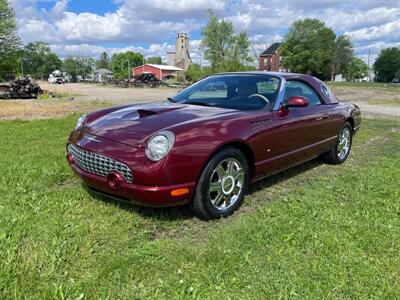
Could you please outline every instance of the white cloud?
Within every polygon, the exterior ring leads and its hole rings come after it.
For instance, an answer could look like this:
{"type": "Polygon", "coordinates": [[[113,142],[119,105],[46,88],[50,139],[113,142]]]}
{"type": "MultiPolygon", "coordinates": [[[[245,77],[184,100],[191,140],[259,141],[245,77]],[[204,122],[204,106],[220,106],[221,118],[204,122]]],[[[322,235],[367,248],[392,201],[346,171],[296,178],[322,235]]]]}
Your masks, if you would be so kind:
{"type": "Polygon", "coordinates": [[[337,30],[345,30],[358,29],[362,27],[377,26],[392,21],[400,19],[400,7],[394,8],[380,7],[377,7],[364,11],[357,9],[351,11],[347,10],[327,9],[324,14],[326,16],[327,24],[337,30]]]}
{"type": "Polygon", "coordinates": [[[346,31],[345,33],[351,37],[353,41],[365,41],[381,39],[400,39],[400,20],[396,20],[379,26],[373,26],[352,31],[346,31]]]}
{"type": "Polygon", "coordinates": [[[40,19],[30,19],[24,20],[24,24],[19,29],[19,34],[25,42],[32,41],[43,41],[62,42],[62,39],[60,38],[56,27],[52,24],[40,19]]]}
{"type": "Polygon", "coordinates": [[[103,15],[88,12],[76,13],[67,11],[68,0],[58,0],[50,11],[35,9],[36,0],[13,0],[13,5],[17,14],[19,31],[24,41],[28,42],[35,40],[39,37],[37,29],[40,22],[43,35],[40,39],[50,43],[57,42],[61,39],[66,42],[105,42],[122,43],[153,42],[164,40],[180,31],[187,31],[199,29],[203,23],[192,21],[196,17],[204,19],[205,13],[203,9],[200,14],[194,14],[202,7],[209,7],[219,10],[224,6],[224,1],[209,2],[204,0],[181,1],[174,6],[172,0],[162,1],[157,0],[148,2],[128,0],[121,2],[121,6],[114,12],[110,12],[103,15]],[[50,32],[46,33],[46,28],[51,28],[50,32]],[[168,16],[176,18],[169,20],[168,16]]]}
{"type": "Polygon", "coordinates": [[[67,41],[109,41],[116,37],[120,36],[124,20],[118,13],[106,14],[105,16],[101,16],[91,13],[83,13],[77,14],[69,12],[65,12],[63,18],[55,22],[54,24],[57,28],[60,35],[67,41]]]}
{"type": "Polygon", "coordinates": [[[122,4],[121,9],[127,16],[138,16],[142,19],[159,21],[160,19],[164,20],[173,21],[179,19],[202,19],[206,16],[205,11],[207,9],[212,9],[218,12],[223,10],[226,4],[227,0],[178,0],[180,1],[172,0],[154,0],[150,1],[136,0],[122,0],[124,1],[117,1],[122,4]]]}
{"type": "Polygon", "coordinates": [[[388,43],[382,41],[378,41],[370,44],[367,44],[363,46],[356,47],[356,51],[360,52],[364,51],[363,52],[370,50],[370,49],[375,52],[378,52],[383,49],[391,47],[400,47],[400,42],[388,43]]]}
{"type": "Polygon", "coordinates": [[[56,3],[53,8],[52,7],[51,14],[54,16],[52,17],[57,17],[62,16],[62,14],[66,11],[68,4],[69,0],[63,0],[56,2],[56,3]]]}

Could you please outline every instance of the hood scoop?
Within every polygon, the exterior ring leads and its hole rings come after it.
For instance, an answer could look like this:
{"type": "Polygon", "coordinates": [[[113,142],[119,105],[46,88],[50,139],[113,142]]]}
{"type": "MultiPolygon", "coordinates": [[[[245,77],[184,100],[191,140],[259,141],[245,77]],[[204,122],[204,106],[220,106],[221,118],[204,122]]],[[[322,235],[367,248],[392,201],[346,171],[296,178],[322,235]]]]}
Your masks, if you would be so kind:
{"type": "Polygon", "coordinates": [[[139,118],[141,118],[154,115],[158,114],[157,112],[149,110],[142,109],[138,109],[137,112],[139,116],[139,118]]]}
{"type": "Polygon", "coordinates": [[[125,120],[136,120],[152,116],[157,115],[164,113],[169,112],[178,108],[179,107],[169,108],[161,108],[163,109],[157,108],[152,108],[150,107],[149,109],[143,108],[131,109],[133,108],[127,109],[125,109],[111,113],[110,116],[120,119],[125,120]]]}

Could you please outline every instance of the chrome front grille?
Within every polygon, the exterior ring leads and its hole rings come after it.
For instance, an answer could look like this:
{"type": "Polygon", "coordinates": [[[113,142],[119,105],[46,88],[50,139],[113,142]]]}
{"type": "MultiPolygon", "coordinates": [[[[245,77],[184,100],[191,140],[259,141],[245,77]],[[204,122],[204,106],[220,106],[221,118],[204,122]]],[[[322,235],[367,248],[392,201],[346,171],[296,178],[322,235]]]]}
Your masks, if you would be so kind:
{"type": "Polygon", "coordinates": [[[132,173],[129,167],[123,163],[119,162],[108,157],[84,150],[74,145],[70,144],[67,146],[68,152],[72,154],[74,161],[80,168],[86,171],[100,176],[107,177],[112,171],[116,171],[122,174],[128,183],[132,183],[133,179],[132,173]]]}

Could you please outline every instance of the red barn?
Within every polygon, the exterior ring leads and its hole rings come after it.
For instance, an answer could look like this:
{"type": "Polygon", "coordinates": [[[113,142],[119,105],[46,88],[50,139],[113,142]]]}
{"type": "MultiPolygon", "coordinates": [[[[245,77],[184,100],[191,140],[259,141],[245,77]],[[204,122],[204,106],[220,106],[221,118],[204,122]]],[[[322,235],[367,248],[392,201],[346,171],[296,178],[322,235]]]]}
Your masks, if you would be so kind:
{"type": "Polygon", "coordinates": [[[137,76],[144,73],[149,73],[154,74],[157,79],[162,80],[164,77],[172,75],[175,72],[179,71],[183,71],[182,69],[172,66],[153,64],[144,64],[144,65],[133,68],[132,71],[133,76],[137,76]]]}

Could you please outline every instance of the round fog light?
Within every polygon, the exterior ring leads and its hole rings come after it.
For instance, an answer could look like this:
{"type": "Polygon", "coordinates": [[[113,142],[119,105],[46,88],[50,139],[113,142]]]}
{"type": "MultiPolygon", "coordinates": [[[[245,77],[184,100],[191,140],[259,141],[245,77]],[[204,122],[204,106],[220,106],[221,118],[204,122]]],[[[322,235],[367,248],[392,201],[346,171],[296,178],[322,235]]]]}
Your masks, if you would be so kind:
{"type": "Polygon", "coordinates": [[[125,181],[123,175],[115,171],[112,171],[108,176],[107,178],[107,182],[109,186],[113,189],[118,189],[125,181]]]}

